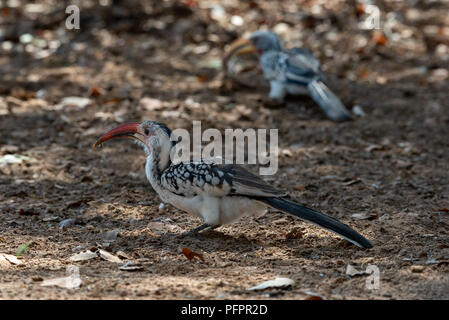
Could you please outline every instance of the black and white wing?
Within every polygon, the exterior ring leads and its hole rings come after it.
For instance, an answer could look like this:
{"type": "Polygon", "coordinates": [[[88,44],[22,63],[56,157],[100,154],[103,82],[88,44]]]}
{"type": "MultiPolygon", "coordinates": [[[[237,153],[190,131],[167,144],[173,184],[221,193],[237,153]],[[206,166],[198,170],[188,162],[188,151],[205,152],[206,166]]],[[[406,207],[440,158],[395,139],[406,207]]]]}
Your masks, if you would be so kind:
{"type": "Polygon", "coordinates": [[[260,59],[260,63],[265,79],[269,81],[275,81],[283,83],[287,82],[286,81],[286,71],[287,63],[286,63],[288,56],[285,52],[272,50],[267,52],[262,55],[260,59]]]}
{"type": "Polygon", "coordinates": [[[193,197],[200,194],[206,193],[212,196],[220,197],[230,195],[236,195],[260,197],[273,197],[286,196],[285,192],[276,189],[255,175],[240,166],[231,164],[229,165],[221,165],[213,163],[197,162],[188,162],[184,163],[179,163],[171,166],[164,171],[161,177],[161,183],[163,187],[173,193],[187,197],[193,197]]]}
{"type": "Polygon", "coordinates": [[[260,202],[272,207],[291,214],[336,233],[358,246],[366,248],[371,248],[372,244],[366,239],[348,226],[337,220],[324,214],[303,206],[287,199],[285,193],[276,189],[257,176],[237,165],[218,165],[213,163],[195,162],[181,163],[171,166],[164,171],[161,177],[162,186],[168,190],[176,194],[187,197],[193,197],[206,194],[210,196],[222,197],[229,196],[246,196],[260,202]]]}
{"type": "Polygon", "coordinates": [[[310,82],[317,79],[322,79],[323,75],[320,62],[316,59],[310,51],[304,48],[294,48],[287,51],[288,57],[286,60],[286,77],[287,83],[302,85],[306,85],[310,82]]]}

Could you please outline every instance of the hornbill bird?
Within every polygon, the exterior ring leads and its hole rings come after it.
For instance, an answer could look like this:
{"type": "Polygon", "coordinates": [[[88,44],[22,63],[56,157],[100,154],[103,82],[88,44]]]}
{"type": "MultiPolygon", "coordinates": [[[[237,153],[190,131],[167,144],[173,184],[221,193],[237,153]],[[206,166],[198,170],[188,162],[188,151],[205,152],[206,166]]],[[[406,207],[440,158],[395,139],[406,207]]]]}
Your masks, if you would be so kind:
{"type": "Polygon", "coordinates": [[[303,206],[289,199],[286,193],[275,188],[239,165],[229,164],[223,165],[201,161],[172,163],[170,155],[176,143],[171,140],[171,130],[164,124],[154,121],[143,121],[145,122],[124,124],[107,132],[95,142],[94,148],[108,140],[116,138],[131,138],[142,146],[147,156],[145,169],[147,178],[154,189],[163,201],[170,204],[179,209],[202,218],[206,223],[186,233],[190,235],[205,229],[213,229],[222,225],[230,223],[241,217],[248,215],[262,215],[270,207],[286,212],[331,231],[362,248],[371,248],[372,244],[364,237],[345,224],[324,214],[303,206]]]}
{"type": "Polygon", "coordinates": [[[257,52],[259,60],[265,78],[269,81],[270,85],[269,97],[272,102],[279,103],[283,102],[286,94],[297,95],[308,93],[311,97],[321,108],[325,113],[329,119],[336,121],[343,121],[352,119],[352,116],[337,96],[328,88],[324,82],[324,75],[321,69],[320,63],[313,55],[310,51],[304,48],[295,48],[288,50],[283,50],[279,37],[273,32],[260,30],[252,33],[248,38],[238,39],[232,43],[225,56],[224,61],[228,61],[233,55],[240,55],[257,52]]]}

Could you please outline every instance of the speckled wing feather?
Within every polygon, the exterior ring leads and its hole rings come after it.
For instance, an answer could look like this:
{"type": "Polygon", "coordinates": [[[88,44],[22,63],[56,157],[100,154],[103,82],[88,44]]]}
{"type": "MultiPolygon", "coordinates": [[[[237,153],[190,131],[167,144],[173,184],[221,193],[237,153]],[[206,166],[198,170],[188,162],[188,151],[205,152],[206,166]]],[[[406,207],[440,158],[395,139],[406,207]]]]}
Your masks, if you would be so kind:
{"type": "Polygon", "coordinates": [[[310,51],[304,48],[294,48],[287,51],[288,56],[287,63],[287,78],[294,78],[295,76],[299,76],[312,79],[321,79],[323,75],[320,62],[316,59],[310,51]]]}
{"type": "Polygon", "coordinates": [[[286,51],[270,51],[261,56],[261,66],[263,70],[265,78],[270,81],[274,80],[283,83],[298,85],[303,86],[307,86],[311,81],[324,78],[320,65],[320,62],[313,56],[311,52],[306,49],[300,48],[296,48],[286,51]]]}
{"type": "Polygon", "coordinates": [[[256,175],[238,165],[228,164],[230,165],[218,165],[219,170],[223,171],[226,175],[231,177],[232,187],[231,194],[236,195],[258,196],[267,197],[279,197],[286,196],[285,192],[277,189],[272,186],[266,182],[256,175]]]}
{"type": "Polygon", "coordinates": [[[214,163],[196,162],[189,162],[187,163],[179,163],[171,166],[164,171],[161,177],[162,186],[173,193],[187,197],[193,197],[200,194],[206,193],[212,196],[240,195],[266,197],[275,197],[284,196],[285,193],[274,188],[257,176],[244,169],[243,167],[236,165],[218,165],[214,163]]]}

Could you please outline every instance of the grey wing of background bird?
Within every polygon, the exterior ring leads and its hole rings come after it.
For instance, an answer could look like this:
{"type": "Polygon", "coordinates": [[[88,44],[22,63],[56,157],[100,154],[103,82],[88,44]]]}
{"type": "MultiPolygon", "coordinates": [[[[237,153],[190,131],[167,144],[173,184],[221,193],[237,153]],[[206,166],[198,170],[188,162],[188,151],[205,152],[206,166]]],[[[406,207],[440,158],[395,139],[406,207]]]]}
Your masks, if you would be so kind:
{"type": "Polygon", "coordinates": [[[294,48],[287,51],[288,56],[287,60],[286,73],[287,82],[292,84],[305,85],[305,86],[310,82],[317,79],[323,80],[324,76],[322,71],[320,62],[316,59],[310,51],[304,48],[294,48]]]}

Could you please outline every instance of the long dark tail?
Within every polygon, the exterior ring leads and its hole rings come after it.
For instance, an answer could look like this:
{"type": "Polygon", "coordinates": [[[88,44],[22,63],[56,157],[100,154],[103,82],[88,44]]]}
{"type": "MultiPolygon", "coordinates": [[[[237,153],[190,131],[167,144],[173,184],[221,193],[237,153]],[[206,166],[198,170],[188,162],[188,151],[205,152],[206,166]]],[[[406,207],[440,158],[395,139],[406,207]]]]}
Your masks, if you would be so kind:
{"type": "Polygon", "coordinates": [[[357,246],[365,248],[371,248],[374,246],[368,240],[347,225],[331,217],[303,206],[291,201],[281,198],[269,198],[261,197],[256,199],[280,210],[289,213],[309,222],[310,222],[335,233],[339,235],[357,246]]]}
{"type": "Polygon", "coordinates": [[[326,114],[329,119],[336,121],[340,121],[351,120],[352,118],[350,113],[342,103],[338,97],[320,80],[314,80],[308,84],[307,88],[310,95],[313,99],[322,109],[326,114]]]}

